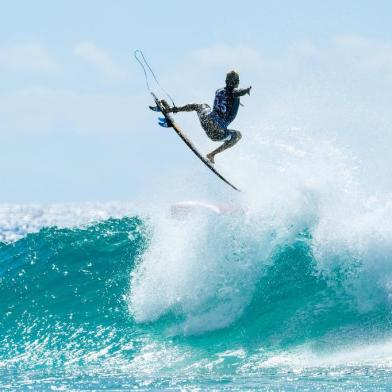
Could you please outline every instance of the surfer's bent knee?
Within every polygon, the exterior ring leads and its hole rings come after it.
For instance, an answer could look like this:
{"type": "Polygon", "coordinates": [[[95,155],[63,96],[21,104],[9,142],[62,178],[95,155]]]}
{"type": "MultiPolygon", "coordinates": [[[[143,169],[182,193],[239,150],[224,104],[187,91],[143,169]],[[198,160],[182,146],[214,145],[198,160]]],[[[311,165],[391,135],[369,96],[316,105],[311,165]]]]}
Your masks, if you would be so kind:
{"type": "Polygon", "coordinates": [[[232,134],[231,138],[227,140],[227,143],[230,144],[236,144],[242,137],[242,136],[241,132],[234,130],[230,130],[231,135],[232,134]]]}
{"type": "Polygon", "coordinates": [[[198,114],[200,116],[207,116],[210,112],[211,109],[209,105],[207,104],[194,104],[192,105],[196,108],[194,109],[198,114]]]}

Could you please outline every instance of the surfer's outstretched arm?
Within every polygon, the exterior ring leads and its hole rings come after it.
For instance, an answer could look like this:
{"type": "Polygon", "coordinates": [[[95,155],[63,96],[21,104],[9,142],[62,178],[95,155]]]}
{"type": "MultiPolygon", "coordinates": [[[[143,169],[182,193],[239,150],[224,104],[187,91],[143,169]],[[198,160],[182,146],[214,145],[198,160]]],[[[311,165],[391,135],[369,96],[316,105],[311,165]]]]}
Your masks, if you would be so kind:
{"type": "Polygon", "coordinates": [[[233,91],[233,96],[238,97],[240,97],[246,94],[250,95],[250,92],[252,88],[250,85],[248,88],[243,89],[235,88],[233,91]]]}

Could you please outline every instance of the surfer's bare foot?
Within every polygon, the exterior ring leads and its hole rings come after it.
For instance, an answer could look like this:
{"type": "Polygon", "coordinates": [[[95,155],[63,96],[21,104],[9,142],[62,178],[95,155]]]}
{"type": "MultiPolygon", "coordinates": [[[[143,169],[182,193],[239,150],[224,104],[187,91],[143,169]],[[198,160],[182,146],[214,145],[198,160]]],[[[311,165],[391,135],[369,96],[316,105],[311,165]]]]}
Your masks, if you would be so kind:
{"type": "Polygon", "coordinates": [[[162,106],[163,106],[166,111],[170,111],[170,109],[171,109],[169,104],[168,104],[163,98],[160,102],[162,106]]]}
{"type": "Polygon", "coordinates": [[[214,155],[210,153],[206,155],[206,158],[211,162],[209,163],[213,164],[215,163],[214,156],[214,155]]]}

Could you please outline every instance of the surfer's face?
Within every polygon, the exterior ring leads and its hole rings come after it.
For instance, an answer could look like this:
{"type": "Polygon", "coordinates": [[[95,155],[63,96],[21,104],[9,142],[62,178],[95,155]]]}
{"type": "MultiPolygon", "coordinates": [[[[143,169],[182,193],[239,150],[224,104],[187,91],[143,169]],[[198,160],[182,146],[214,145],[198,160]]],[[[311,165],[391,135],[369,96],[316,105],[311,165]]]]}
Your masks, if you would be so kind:
{"type": "Polygon", "coordinates": [[[227,86],[227,87],[232,88],[237,88],[239,85],[239,79],[235,79],[228,81],[227,86]]]}

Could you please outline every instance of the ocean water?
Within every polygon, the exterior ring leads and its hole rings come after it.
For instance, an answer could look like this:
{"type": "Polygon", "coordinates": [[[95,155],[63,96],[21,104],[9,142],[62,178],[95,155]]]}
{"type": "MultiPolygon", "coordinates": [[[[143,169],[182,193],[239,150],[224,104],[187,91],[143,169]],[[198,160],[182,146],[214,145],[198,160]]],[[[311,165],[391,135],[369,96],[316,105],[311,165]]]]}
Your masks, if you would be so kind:
{"type": "Polygon", "coordinates": [[[193,199],[186,209],[173,206],[182,201],[175,194],[147,206],[118,203],[99,203],[51,205],[0,205],[0,390],[168,390],[172,391],[331,390],[390,390],[392,383],[392,197],[369,192],[358,179],[355,160],[329,143],[314,143],[302,135],[295,138],[291,132],[279,136],[265,132],[255,140],[251,153],[242,155],[241,162],[247,166],[246,174],[238,167],[231,170],[231,179],[245,191],[235,196],[223,186],[203,199],[193,199]]]}

